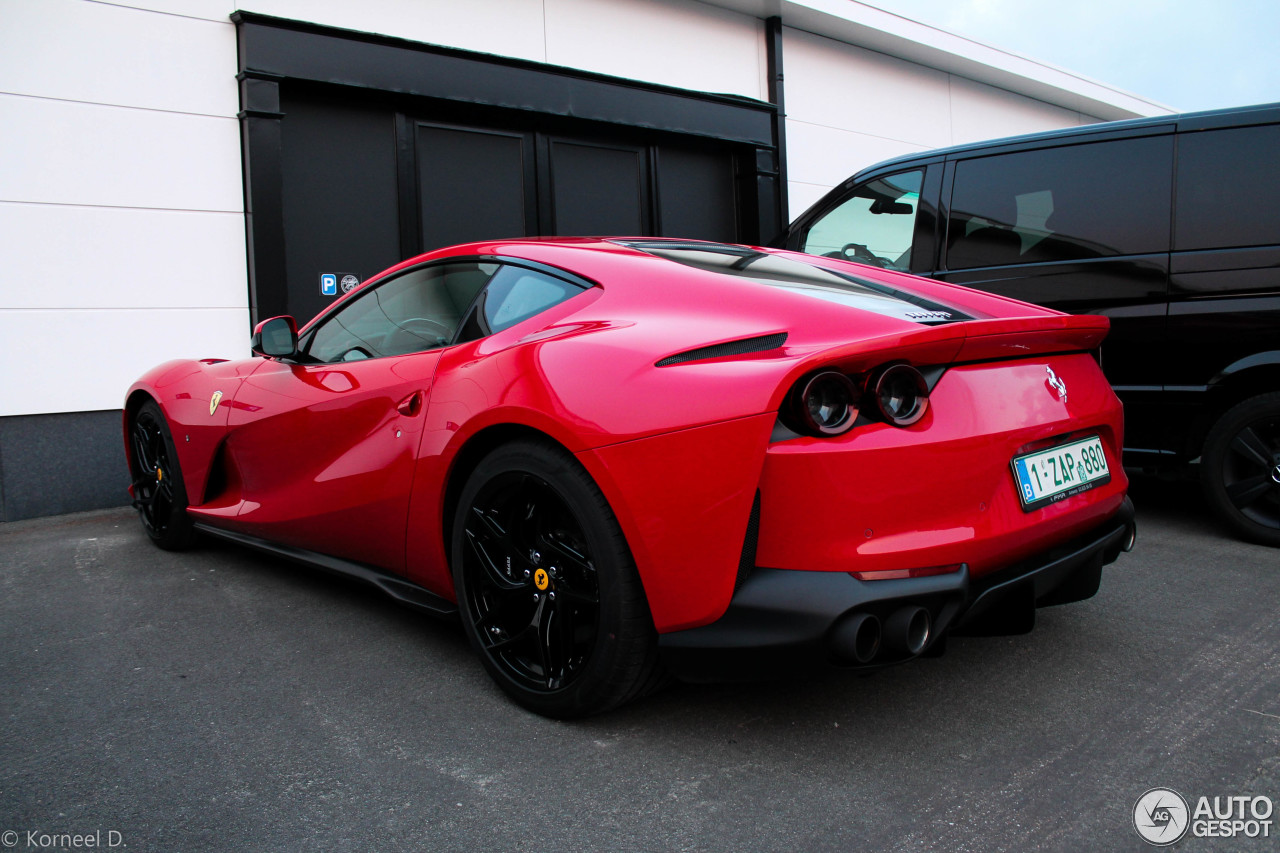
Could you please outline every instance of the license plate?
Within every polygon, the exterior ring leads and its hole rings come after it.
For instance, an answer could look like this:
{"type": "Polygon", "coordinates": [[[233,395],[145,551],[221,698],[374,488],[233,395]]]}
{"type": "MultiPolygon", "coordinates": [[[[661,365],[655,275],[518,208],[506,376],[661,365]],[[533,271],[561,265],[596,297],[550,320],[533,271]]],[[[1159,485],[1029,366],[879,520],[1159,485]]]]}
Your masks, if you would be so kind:
{"type": "Polygon", "coordinates": [[[1059,501],[1109,482],[1111,478],[1106,457],[1099,437],[1094,436],[1014,458],[1011,464],[1017,484],[1023,511],[1030,511],[1054,502],[1059,501]]]}

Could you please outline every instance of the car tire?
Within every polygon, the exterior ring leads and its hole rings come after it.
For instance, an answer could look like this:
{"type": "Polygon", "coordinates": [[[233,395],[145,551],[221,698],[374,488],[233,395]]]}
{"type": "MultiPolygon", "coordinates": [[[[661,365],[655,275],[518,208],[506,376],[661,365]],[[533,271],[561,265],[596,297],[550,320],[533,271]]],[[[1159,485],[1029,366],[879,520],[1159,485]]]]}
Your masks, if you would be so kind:
{"type": "Polygon", "coordinates": [[[1217,514],[1243,539],[1280,548],[1280,393],[1267,393],[1250,398],[1229,409],[1215,424],[1206,438],[1201,463],[1202,480],[1209,502],[1217,514]]]}
{"type": "Polygon", "coordinates": [[[130,470],[133,486],[134,506],[138,509],[145,531],[156,544],[165,550],[183,550],[191,545],[195,534],[192,520],[187,513],[188,499],[175,445],[162,411],[154,401],[148,400],[134,413],[130,425],[130,470]]]}
{"type": "Polygon", "coordinates": [[[638,697],[662,682],[655,631],[645,595],[630,552],[617,521],[596,484],[572,455],[557,446],[522,440],[497,448],[479,463],[462,490],[452,529],[452,571],[464,630],[490,675],[511,698],[527,709],[553,718],[574,718],[600,713],[638,697]]]}

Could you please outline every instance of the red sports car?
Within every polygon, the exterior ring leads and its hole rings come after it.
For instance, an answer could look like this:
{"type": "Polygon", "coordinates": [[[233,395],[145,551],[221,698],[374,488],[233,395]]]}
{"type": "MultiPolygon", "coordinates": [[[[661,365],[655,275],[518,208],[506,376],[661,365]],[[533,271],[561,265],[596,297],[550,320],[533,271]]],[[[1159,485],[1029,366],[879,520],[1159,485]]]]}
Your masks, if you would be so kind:
{"type": "Polygon", "coordinates": [[[948,632],[1015,633],[1031,629],[1036,607],[1086,599],[1097,591],[1102,567],[1132,545],[1136,529],[1120,460],[1122,410],[1092,356],[1109,328],[1106,318],[1068,315],[943,283],[832,259],[737,245],[656,239],[548,239],[477,243],[440,250],[401,263],[350,292],[298,331],[292,317],[267,319],[254,331],[252,358],[171,361],[147,373],[128,393],[123,422],[134,499],[147,533],[163,548],[183,548],[198,530],[369,581],[408,605],[458,616],[488,672],[517,702],[541,714],[568,717],[602,711],[642,694],[669,675],[690,679],[756,678],[833,665],[867,669],[941,651],[948,632]]]}

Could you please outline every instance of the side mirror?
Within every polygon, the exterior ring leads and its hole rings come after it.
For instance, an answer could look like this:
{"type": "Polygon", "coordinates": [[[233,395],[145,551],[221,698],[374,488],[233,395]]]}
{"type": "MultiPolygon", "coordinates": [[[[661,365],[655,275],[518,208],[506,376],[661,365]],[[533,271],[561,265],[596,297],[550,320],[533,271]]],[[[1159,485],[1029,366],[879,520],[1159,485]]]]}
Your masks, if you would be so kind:
{"type": "Polygon", "coordinates": [[[296,322],[292,316],[279,316],[262,321],[255,327],[251,341],[251,348],[254,355],[272,357],[290,357],[297,354],[298,335],[296,322]]]}

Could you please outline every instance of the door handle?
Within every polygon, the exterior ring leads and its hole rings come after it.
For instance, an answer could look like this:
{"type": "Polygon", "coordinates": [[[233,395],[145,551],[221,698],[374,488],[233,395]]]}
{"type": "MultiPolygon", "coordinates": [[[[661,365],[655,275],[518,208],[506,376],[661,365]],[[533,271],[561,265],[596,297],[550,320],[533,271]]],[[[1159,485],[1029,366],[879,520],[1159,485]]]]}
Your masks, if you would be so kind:
{"type": "Polygon", "coordinates": [[[423,407],[423,392],[419,391],[415,391],[400,401],[396,407],[400,414],[410,417],[415,416],[420,413],[423,407]]]}

